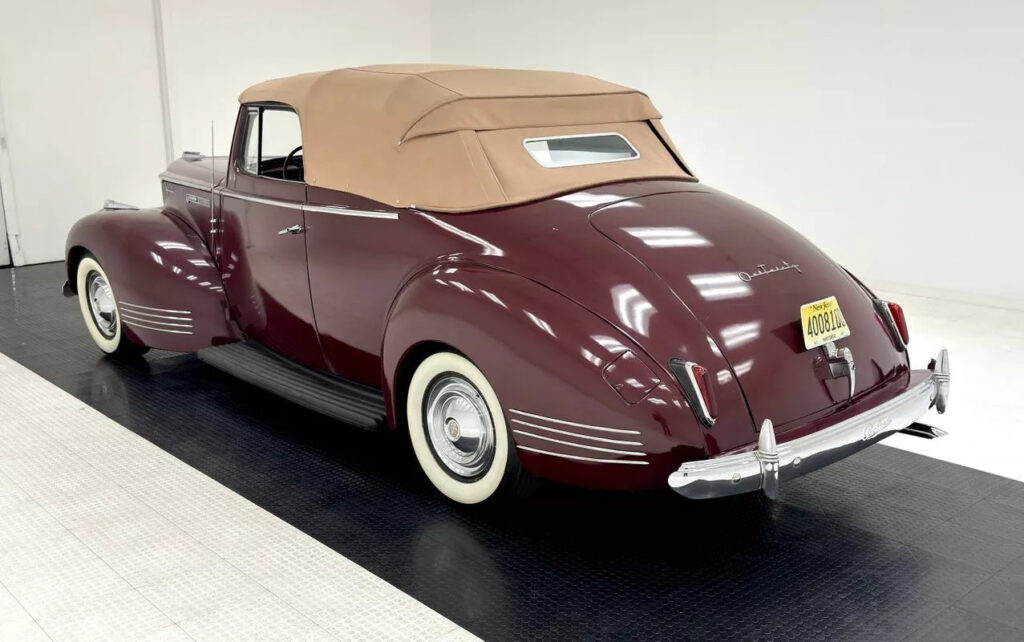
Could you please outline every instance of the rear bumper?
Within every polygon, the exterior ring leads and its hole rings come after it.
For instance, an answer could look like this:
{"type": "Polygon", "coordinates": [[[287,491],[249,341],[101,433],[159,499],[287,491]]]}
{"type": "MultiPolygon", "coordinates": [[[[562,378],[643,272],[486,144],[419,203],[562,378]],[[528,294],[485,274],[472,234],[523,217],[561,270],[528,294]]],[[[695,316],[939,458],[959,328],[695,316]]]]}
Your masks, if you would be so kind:
{"type": "Polygon", "coordinates": [[[943,348],[925,376],[901,394],[865,412],[803,437],[777,445],[771,420],[766,420],[762,427],[757,448],[752,451],[685,463],[668,477],[668,484],[675,492],[692,499],[707,499],[762,490],[770,498],[776,497],[779,482],[810,472],[844,458],[874,443],[890,434],[905,429],[934,406],[940,412],[944,412],[949,392],[949,364],[947,351],[943,348]]]}

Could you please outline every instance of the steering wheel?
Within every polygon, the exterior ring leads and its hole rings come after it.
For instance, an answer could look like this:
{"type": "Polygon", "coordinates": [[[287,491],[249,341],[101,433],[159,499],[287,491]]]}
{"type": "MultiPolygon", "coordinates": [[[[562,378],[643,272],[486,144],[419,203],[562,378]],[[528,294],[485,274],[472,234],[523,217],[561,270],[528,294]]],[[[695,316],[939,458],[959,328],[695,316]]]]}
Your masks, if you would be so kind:
{"type": "Polygon", "coordinates": [[[285,156],[284,162],[281,169],[282,173],[282,178],[287,180],[287,172],[288,166],[290,162],[296,154],[298,152],[303,149],[303,145],[299,145],[285,156]]]}

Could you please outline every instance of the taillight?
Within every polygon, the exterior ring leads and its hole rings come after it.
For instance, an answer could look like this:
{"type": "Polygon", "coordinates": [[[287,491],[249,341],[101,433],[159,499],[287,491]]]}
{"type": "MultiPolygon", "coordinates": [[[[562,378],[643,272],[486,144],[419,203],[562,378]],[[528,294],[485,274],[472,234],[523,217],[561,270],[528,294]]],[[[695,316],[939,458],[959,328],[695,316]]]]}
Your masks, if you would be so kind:
{"type": "Polygon", "coordinates": [[[888,307],[896,327],[905,346],[909,344],[909,333],[904,312],[902,308],[898,303],[888,302],[888,307]]]}
{"type": "Polygon", "coordinates": [[[671,359],[670,367],[682,387],[688,402],[698,419],[707,427],[713,426],[717,413],[717,407],[708,369],[694,362],[684,361],[680,359],[671,359]]]}
{"type": "Polygon", "coordinates": [[[876,310],[884,325],[891,335],[896,346],[899,351],[903,351],[909,343],[909,333],[904,312],[901,306],[895,303],[880,300],[876,300],[875,303],[876,310]]]}

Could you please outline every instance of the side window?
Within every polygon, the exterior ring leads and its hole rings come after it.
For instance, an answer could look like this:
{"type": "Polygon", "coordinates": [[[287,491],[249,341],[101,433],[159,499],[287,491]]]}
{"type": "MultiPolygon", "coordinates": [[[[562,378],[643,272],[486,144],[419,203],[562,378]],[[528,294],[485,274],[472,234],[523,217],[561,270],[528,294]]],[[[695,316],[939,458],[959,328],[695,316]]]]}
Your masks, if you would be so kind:
{"type": "Polygon", "coordinates": [[[289,108],[269,107],[253,107],[248,112],[244,144],[240,157],[241,170],[247,173],[282,180],[303,181],[303,162],[300,124],[297,114],[289,108]]]}

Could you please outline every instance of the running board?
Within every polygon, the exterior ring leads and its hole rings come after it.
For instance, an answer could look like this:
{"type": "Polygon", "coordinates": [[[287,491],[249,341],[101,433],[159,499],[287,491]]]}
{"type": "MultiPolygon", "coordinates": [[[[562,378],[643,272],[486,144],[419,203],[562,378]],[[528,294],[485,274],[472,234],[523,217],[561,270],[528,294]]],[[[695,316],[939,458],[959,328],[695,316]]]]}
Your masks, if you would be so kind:
{"type": "Polygon", "coordinates": [[[945,436],[949,433],[941,429],[918,422],[915,422],[900,431],[902,433],[926,439],[932,439],[945,436]]]}
{"type": "Polygon", "coordinates": [[[241,342],[201,349],[196,354],[200,360],[237,378],[273,393],[294,403],[360,428],[375,431],[385,426],[386,412],[382,391],[313,369],[295,362],[255,342],[241,342]]]}

